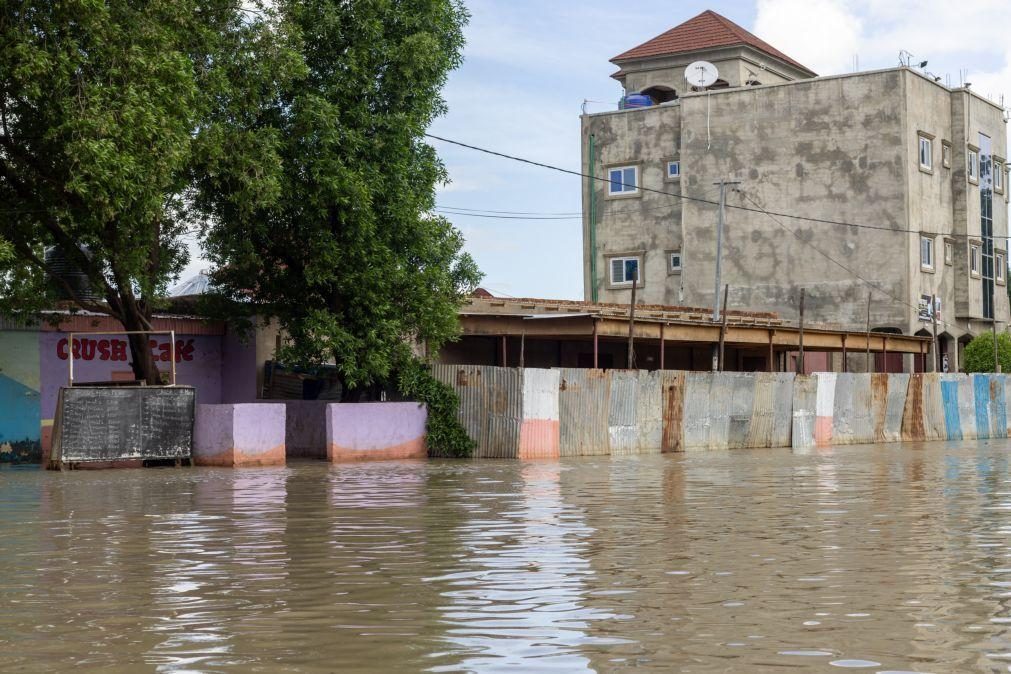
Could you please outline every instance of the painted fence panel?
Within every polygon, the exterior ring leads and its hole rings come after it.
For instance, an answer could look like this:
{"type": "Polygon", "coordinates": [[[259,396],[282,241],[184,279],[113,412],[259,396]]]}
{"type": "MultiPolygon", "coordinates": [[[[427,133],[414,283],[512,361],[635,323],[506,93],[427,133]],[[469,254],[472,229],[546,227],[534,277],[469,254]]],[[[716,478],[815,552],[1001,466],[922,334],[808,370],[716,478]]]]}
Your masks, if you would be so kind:
{"type": "Polygon", "coordinates": [[[523,382],[522,389],[522,419],[521,423],[518,454],[519,458],[559,458],[559,396],[560,374],[558,370],[540,369],[529,368],[522,371],[523,382]]]}
{"type": "Polygon", "coordinates": [[[815,447],[816,406],[817,402],[818,380],[815,375],[797,375],[793,381],[791,446],[796,449],[815,447]]]}
{"type": "Polygon", "coordinates": [[[975,406],[975,398],[974,383],[969,375],[960,374],[955,375],[958,379],[958,417],[962,439],[968,440],[977,438],[977,432],[975,406]]]}
{"type": "Polygon", "coordinates": [[[522,373],[520,369],[485,366],[459,366],[442,364],[433,366],[433,376],[452,387],[460,398],[459,419],[470,436],[477,444],[474,454],[474,458],[517,458],[519,452],[520,428],[522,413],[522,373]]]}
{"type": "Polygon", "coordinates": [[[1008,437],[1007,430],[1006,393],[1006,376],[1001,374],[973,374],[972,378],[975,407],[975,417],[977,437],[981,439],[1008,437]]]}
{"type": "Polygon", "coordinates": [[[897,442],[901,440],[903,416],[909,383],[910,375],[901,373],[881,374],[872,376],[872,401],[875,422],[874,433],[874,442],[897,442]]]}
{"type": "Polygon", "coordinates": [[[942,398],[942,402],[944,413],[946,440],[963,440],[962,431],[959,415],[959,375],[953,374],[943,374],[940,383],[942,398]]]}
{"type": "Polygon", "coordinates": [[[608,425],[610,404],[610,372],[602,370],[564,368],[559,370],[560,379],[558,391],[559,401],[560,439],[559,456],[609,455],[610,451],[609,429],[608,425]]]}
{"type": "Polygon", "coordinates": [[[818,373],[814,375],[817,381],[817,392],[815,406],[816,414],[814,432],[815,444],[821,446],[832,444],[834,427],[833,420],[835,405],[836,381],[837,373],[818,373]]]}

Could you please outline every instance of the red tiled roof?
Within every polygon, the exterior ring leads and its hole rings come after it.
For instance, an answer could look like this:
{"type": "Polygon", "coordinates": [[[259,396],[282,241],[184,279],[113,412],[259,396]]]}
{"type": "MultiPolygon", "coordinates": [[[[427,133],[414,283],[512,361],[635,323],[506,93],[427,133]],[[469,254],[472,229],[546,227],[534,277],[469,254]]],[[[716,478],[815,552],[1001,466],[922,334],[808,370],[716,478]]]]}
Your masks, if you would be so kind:
{"type": "Polygon", "coordinates": [[[612,63],[632,59],[677,54],[720,47],[747,45],[814,75],[813,71],[794,60],[743,28],[712,10],[706,11],[646,42],[611,59],[612,63]]]}

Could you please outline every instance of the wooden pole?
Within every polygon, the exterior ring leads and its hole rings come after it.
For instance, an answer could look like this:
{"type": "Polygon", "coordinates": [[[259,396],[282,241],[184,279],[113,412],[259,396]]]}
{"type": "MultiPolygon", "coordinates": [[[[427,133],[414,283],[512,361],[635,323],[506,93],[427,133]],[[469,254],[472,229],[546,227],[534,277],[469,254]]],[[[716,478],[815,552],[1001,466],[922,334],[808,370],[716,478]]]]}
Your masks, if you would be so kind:
{"type": "Polygon", "coordinates": [[[844,373],[848,372],[847,346],[846,345],[846,334],[843,334],[841,338],[842,344],[842,349],[843,371],[844,373]]]}
{"type": "Polygon", "coordinates": [[[598,332],[598,320],[594,318],[593,325],[593,368],[598,370],[598,349],[599,345],[598,332]]]}
{"type": "Polygon", "coordinates": [[[923,342],[920,342],[919,345],[921,365],[922,371],[925,372],[927,371],[926,354],[924,348],[923,342]]]}
{"type": "Polygon", "coordinates": [[[660,327],[660,342],[659,365],[659,369],[662,371],[665,367],[665,324],[661,322],[660,327]]]}
{"type": "Polygon", "coordinates": [[[995,317],[992,321],[993,348],[995,361],[995,366],[994,373],[1001,373],[1001,365],[999,361],[998,354],[997,336],[996,327],[996,320],[995,317]]]}
{"type": "Polygon", "coordinates": [[[887,354],[888,356],[887,347],[887,336],[883,333],[882,340],[883,368],[883,373],[888,373],[888,367],[887,354]]]}
{"type": "Polygon", "coordinates": [[[870,354],[870,339],[871,331],[870,324],[871,304],[872,292],[868,291],[867,312],[866,335],[866,370],[868,373],[873,372],[873,365],[870,354]]]}
{"type": "Polygon", "coordinates": [[[803,374],[804,372],[804,344],[803,340],[804,332],[804,316],[805,294],[805,289],[802,287],[801,292],[799,306],[799,355],[797,363],[797,372],[803,374]]]}
{"type": "Polygon", "coordinates": [[[501,353],[502,367],[507,367],[507,336],[502,334],[501,339],[501,353]]]}
{"type": "Polygon", "coordinates": [[[729,285],[727,283],[724,287],[719,344],[719,359],[718,370],[722,372],[725,368],[725,341],[727,326],[727,305],[729,285]]]}
{"type": "Polygon", "coordinates": [[[931,295],[931,312],[933,332],[932,341],[932,350],[934,357],[934,372],[940,372],[940,355],[938,349],[937,326],[937,315],[936,317],[937,308],[936,295],[931,295]]]}
{"type": "Polygon", "coordinates": [[[519,362],[519,366],[521,369],[525,367],[525,330],[521,335],[520,351],[519,362]]]}
{"type": "Polygon", "coordinates": [[[769,330],[768,355],[768,361],[767,368],[769,372],[775,372],[776,370],[774,347],[774,340],[775,330],[769,330]]]}
{"type": "Polygon", "coordinates": [[[634,334],[635,306],[638,270],[636,276],[632,281],[632,290],[630,302],[629,315],[628,349],[627,360],[627,365],[628,369],[635,369],[634,334]]]}

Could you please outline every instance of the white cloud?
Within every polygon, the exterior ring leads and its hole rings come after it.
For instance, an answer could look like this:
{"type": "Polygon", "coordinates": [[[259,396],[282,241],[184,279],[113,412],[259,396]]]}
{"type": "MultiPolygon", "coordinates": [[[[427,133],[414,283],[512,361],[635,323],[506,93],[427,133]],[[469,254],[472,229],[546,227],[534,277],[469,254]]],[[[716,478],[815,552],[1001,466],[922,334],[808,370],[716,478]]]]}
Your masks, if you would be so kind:
{"type": "Polygon", "coordinates": [[[754,33],[791,57],[822,75],[844,72],[852,69],[854,55],[858,53],[863,25],[859,17],[847,9],[847,4],[836,0],[758,0],[754,33]]]}

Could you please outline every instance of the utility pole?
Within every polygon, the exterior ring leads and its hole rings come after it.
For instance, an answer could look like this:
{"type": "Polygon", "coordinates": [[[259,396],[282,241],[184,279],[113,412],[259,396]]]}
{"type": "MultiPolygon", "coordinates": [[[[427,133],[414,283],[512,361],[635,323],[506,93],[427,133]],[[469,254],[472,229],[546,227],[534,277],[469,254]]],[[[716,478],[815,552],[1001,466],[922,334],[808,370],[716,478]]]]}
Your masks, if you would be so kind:
{"type": "MultiPolygon", "coordinates": [[[[729,181],[722,179],[712,184],[720,186],[717,232],[717,238],[715,264],[715,276],[713,310],[713,323],[720,322],[720,311],[719,298],[722,281],[722,240],[725,221],[726,199],[726,186],[731,185],[738,185],[741,181],[729,181]]],[[[713,371],[717,370],[720,365],[718,346],[714,344],[712,355],[713,371]]]]}
{"type": "Polygon", "coordinates": [[[866,341],[866,371],[869,373],[873,371],[872,363],[870,353],[870,341],[871,329],[870,324],[872,291],[868,291],[867,312],[866,333],[865,337],[866,341]]]}
{"type": "Polygon", "coordinates": [[[635,369],[634,334],[635,309],[637,281],[639,272],[638,265],[636,267],[636,274],[633,278],[632,283],[632,288],[629,311],[629,322],[628,345],[627,363],[628,369],[635,369]]]}
{"type": "Polygon", "coordinates": [[[940,355],[938,351],[937,326],[937,304],[936,295],[932,295],[931,298],[932,305],[931,306],[932,330],[933,334],[932,339],[932,348],[934,356],[934,372],[940,372],[940,355]]]}
{"type": "Polygon", "coordinates": [[[719,372],[725,371],[725,342],[727,327],[727,302],[729,286],[728,284],[724,286],[723,301],[723,307],[722,318],[719,341],[719,372]]]}

